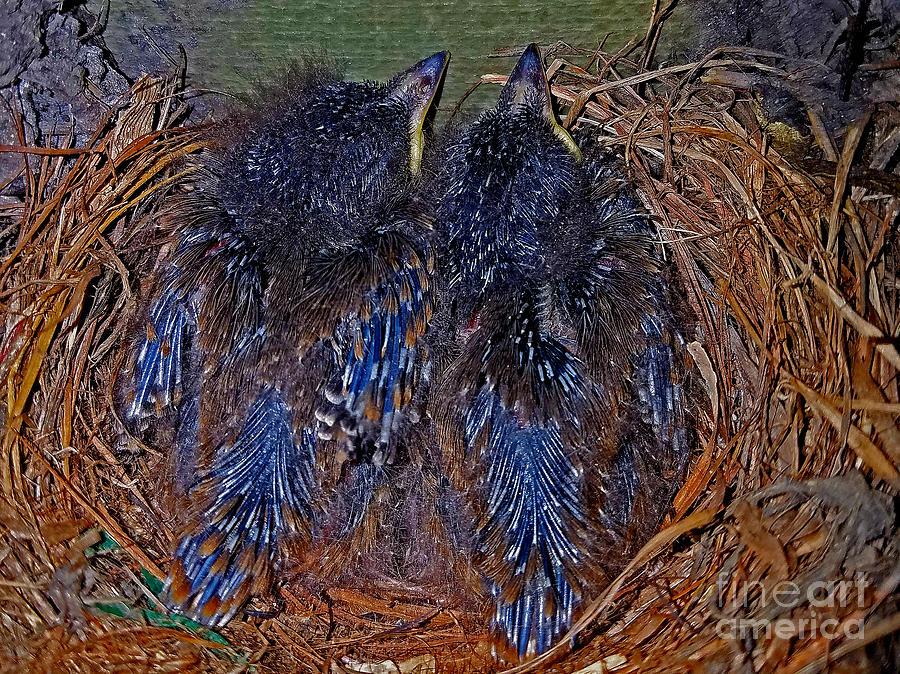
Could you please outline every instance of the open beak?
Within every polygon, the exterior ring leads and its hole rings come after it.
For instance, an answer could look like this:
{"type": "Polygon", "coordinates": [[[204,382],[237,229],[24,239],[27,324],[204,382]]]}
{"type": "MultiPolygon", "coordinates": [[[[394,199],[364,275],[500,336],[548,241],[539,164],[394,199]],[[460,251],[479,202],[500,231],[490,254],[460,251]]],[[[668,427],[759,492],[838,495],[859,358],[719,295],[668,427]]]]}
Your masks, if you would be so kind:
{"type": "Polygon", "coordinates": [[[514,68],[500,96],[498,105],[504,105],[513,108],[525,105],[537,105],[541,113],[550,124],[554,134],[562,141],[577,160],[581,161],[582,155],[573,138],[558,122],[553,111],[550,89],[543,66],[539,50],[534,43],[527,47],[514,68]]]}
{"type": "Polygon", "coordinates": [[[421,167],[424,148],[424,139],[423,128],[425,119],[436,94],[450,58],[450,53],[446,51],[434,54],[395,76],[390,85],[393,91],[391,95],[402,99],[409,104],[410,116],[409,122],[410,134],[410,160],[409,167],[412,175],[417,175],[421,167]]]}

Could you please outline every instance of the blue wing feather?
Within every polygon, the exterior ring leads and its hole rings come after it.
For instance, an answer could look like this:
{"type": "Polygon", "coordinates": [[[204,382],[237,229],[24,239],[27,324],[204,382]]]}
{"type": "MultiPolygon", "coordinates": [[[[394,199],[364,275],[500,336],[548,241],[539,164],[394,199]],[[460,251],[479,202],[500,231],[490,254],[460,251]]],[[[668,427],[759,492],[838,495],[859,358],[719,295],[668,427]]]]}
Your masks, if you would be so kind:
{"type": "Polygon", "coordinates": [[[588,554],[582,547],[590,516],[582,494],[583,474],[565,444],[559,426],[554,423],[524,423],[505,406],[497,393],[486,384],[474,399],[464,419],[464,438],[468,452],[474,452],[479,437],[487,432],[487,442],[481,460],[486,469],[483,486],[485,524],[479,529],[477,547],[484,560],[481,565],[495,601],[492,627],[520,658],[544,651],[570,627],[580,592],[569,580],[580,580],[580,570],[588,554]]]}
{"type": "MultiPolygon", "coordinates": [[[[635,394],[632,404],[632,414],[637,417],[637,429],[623,439],[613,467],[604,483],[606,498],[600,516],[615,537],[623,537],[629,528],[649,532],[654,531],[670,505],[689,456],[688,434],[682,398],[683,393],[674,345],[683,345],[680,335],[668,328],[658,315],[646,315],[641,322],[641,336],[645,346],[634,356],[632,378],[635,394]],[[641,497],[646,494],[652,494],[651,501],[641,497]],[[641,427],[645,435],[640,437],[641,427]]],[[[636,537],[637,544],[642,542],[641,534],[636,537]]]]}
{"type": "Polygon", "coordinates": [[[122,409],[123,420],[133,423],[179,406],[185,387],[190,385],[186,378],[192,351],[205,339],[204,346],[216,359],[231,350],[236,342],[257,328],[261,281],[259,267],[254,248],[242,237],[232,233],[199,227],[184,232],[171,264],[162,276],[160,287],[151,303],[143,336],[135,346],[135,357],[128,375],[123,381],[127,394],[122,409]],[[215,331],[204,330],[204,321],[215,326],[215,331]]]}
{"type": "Polygon", "coordinates": [[[182,391],[183,366],[182,359],[186,329],[196,327],[196,308],[181,288],[176,285],[174,277],[170,277],[169,281],[151,308],[147,333],[140,345],[134,368],[133,394],[124,409],[125,420],[139,419],[151,414],[157,414],[159,410],[178,404],[182,391]]]}
{"type": "Polygon", "coordinates": [[[591,493],[592,467],[584,462],[596,454],[593,444],[602,430],[604,405],[596,384],[589,378],[581,360],[559,339],[541,328],[544,317],[540,293],[521,284],[510,296],[493,298],[474,318],[474,325],[451,369],[443,376],[446,388],[439,396],[438,432],[446,434],[450,474],[461,481],[478,516],[474,538],[475,564],[493,601],[492,630],[506,652],[519,660],[544,651],[570,629],[586,588],[603,572],[596,555],[597,521],[591,493]]]}
{"type": "MultiPolygon", "coordinates": [[[[640,401],[647,416],[646,420],[654,429],[656,436],[675,445],[676,452],[684,442],[684,426],[681,383],[676,378],[677,367],[674,361],[675,356],[672,344],[667,340],[662,321],[658,316],[647,315],[642,322],[641,328],[647,345],[643,352],[638,355],[635,365],[635,377],[640,401]]],[[[678,343],[682,341],[679,334],[672,332],[670,339],[678,343]]]]}
{"type": "Polygon", "coordinates": [[[430,300],[422,290],[418,267],[408,260],[387,281],[366,296],[368,310],[352,317],[347,332],[354,337],[340,344],[344,366],[339,378],[340,385],[328,395],[335,407],[318,415],[327,427],[340,421],[346,432],[359,443],[371,443],[369,449],[378,463],[389,462],[393,453],[394,437],[400,415],[412,396],[416,383],[417,340],[423,335],[426,324],[426,305],[430,300]]]}
{"type": "Polygon", "coordinates": [[[168,601],[172,608],[204,624],[219,625],[227,623],[254,590],[269,581],[279,542],[307,528],[313,514],[315,435],[311,427],[294,433],[290,411],[276,390],[271,389],[260,395],[249,411],[241,433],[232,445],[220,447],[211,468],[194,489],[208,495],[203,520],[205,524],[183,538],[176,553],[171,573],[165,586],[168,601]]]}

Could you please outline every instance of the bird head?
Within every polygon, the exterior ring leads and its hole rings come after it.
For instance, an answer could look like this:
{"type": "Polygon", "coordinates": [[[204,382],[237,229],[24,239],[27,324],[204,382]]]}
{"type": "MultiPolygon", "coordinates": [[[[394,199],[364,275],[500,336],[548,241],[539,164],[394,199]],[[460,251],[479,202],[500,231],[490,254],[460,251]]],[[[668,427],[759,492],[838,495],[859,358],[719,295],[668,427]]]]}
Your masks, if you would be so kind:
{"type": "Polygon", "coordinates": [[[319,216],[349,222],[376,211],[406,189],[421,169],[424,144],[423,126],[450,56],[448,52],[439,52],[396,75],[387,83],[341,81],[334,78],[306,78],[313,81],[295,92],[282,93],[262,117],[252,118],[236,126],[221,165],[219,185],[226,211],[243,220],[266,220],[266,212],[284,220],[319,216]]]}
{"type": "Polygon", "coordinates": [[[460,267],[453,272],[481,292],[499,278],[510,278],[508,265],[524,268],[536,266],[542,226],[552,223],[575,191],[581,154],[571,135],[557,121],[553,112],[549,86],[537,47],[531,44],[522,55],[501,92],[496,106],[482,113],[474,122],[453,135],[442,152],[438,185],[441,201],[439,216],[460,267]]]}
{"type": "Polygon", "coordinates": [[[559,124],[553,111],[550,88],[543,66],[539,50],[534,43],[526,48],[509,77],[498,100],[497,109],[510,114],[543,119],[547,127],[552,133],[569,151],[577,161],[581,161],[581,152],[569,132],[559,124]]]}

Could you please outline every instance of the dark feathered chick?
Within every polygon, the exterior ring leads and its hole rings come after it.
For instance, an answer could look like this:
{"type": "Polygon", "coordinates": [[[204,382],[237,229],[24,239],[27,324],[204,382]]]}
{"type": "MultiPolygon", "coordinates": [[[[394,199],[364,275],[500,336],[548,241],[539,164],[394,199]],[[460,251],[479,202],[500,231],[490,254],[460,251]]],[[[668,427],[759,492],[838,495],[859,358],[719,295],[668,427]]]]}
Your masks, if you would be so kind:
{"type": "MultiPolygon", "coordinates": [[[[179,516],[183,531],[165,588],[170,606],[207,625],[227,623],[250,595],[266,590],[285,545],[301,551],[315,541],[319,512],[347,459],[375,467],[393,460],[401,427],[411,417],[426,358],[422,342],[432,312],[430,234],[411,201],[423,154],[423,123],[449,57],[440,52],[399,74],[388,84],[345,82],[316,71],[302,79],[303,85],[266,102],[267,111],[217,127],[211,134],[221,147],[205,160],[194,190],[175,205],[169,217],[178,221],[178,246],[157,270],[123,378],[120,413],[130,428],[138,433],[157,419],[177,418],[173,455],[187,508],[179,516]]],[[[347,533],[359,522],[346,522],[347,533]]]]}
{"type": "Polygon", "coordinates": [[[493,605],[491,625],[505,654],[521,659],[545,651],[568,630],[589,594],[601,586],[636,542],[654,530],[669,505],[687,452],[679,359],[680,339],[672,327],[650,220],[632,199],[614,159],[587,141],[580,147],[552,116],[550,93],[537,49],[531,45],[518,62],[495,107],[451,134],[439,155],[434,187],[443,285],[440,322],[450,328],[434,402],[439,440],[457,489],[465,494],[476,518],[470,553],[493,605]]]}

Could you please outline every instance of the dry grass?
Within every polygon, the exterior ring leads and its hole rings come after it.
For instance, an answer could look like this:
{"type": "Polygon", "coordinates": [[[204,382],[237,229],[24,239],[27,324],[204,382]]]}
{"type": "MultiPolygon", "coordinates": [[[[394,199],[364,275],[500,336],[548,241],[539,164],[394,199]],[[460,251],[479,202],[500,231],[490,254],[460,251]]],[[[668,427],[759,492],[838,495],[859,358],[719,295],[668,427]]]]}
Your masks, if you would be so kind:
{"type": "MultiPolygon", "coordinates": [[[[896,589],[900,577],[894,499],[900,486],[898,245],[896,227],[900,201],[896,176],[885,174],[879,143],[893,130],[877,116],[861,120],[836,143],[819,129],[816,139],[827,161],[816,168],[778,153],[746,93],[713,83],[745,69],[785,77],[782,60],[757,52],[711,54],[704,62],[647,72],[621,57],[596,52],[585,69],[559,58],[550,66],[554,94],[568,107],[567,123],[590,127],[621,151],[661,229],[664,244],[698,324],[690,346],[698,383],[709,396],[708,410],[697,410],[698,448],[667,528],[654,538],[574,628],[579,648],[571,654],[569,641],[516,671],[537,670],[554,661],[561,670],[709,670],[813,672],[843,658],[850,668],[865,667],[900,624],[896,589]],[[838,632],[861,625],[862,638],[826,638],[821,632],[729,640],[716,634],[739,618],[798,626],[815,615],[818,624],[833,617],[838,632]],[[844,580],[847,594],[810,604],[807,593],[844,580]],[[799,599],[793,606],[775,591],[783,581],[795,582],[799,599]]],[[[184,176],[182,157],[199,149],[196,132],[174,127],[174,84],[145,78],[84,152],[27,150],[27,200],[0,212],[15,240],[0,266],[4,320],[0,356],[6,418],[0,465],[0,670],[69,671],[242,671],[338,671],[337,659],[404,661],[403,671],[450,671],[486,667],[491,662],[471,616],[428,605],[334,588],[327,602],[288,584],[281,592],[285,610],[274,619],[245,619],[216,634],[166,615],[152,594],[168,560],[172,534],[153,494],[142,493],[159,458],[153,451],[123,462],[108,393],[119,340],[134,304],[131,289],[163,245],[149,215],[184,176]]]]}

